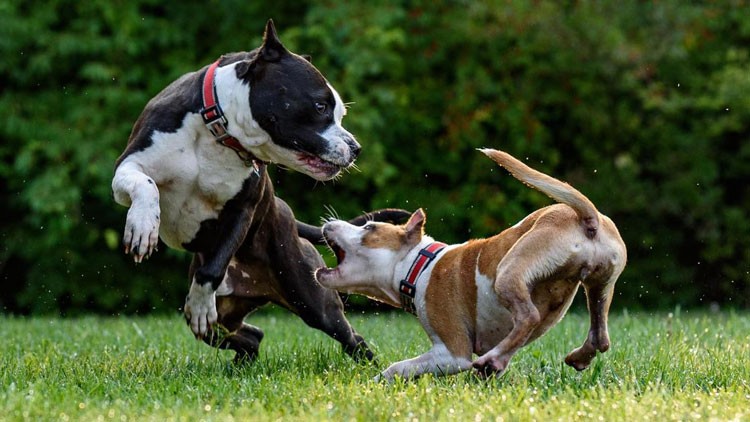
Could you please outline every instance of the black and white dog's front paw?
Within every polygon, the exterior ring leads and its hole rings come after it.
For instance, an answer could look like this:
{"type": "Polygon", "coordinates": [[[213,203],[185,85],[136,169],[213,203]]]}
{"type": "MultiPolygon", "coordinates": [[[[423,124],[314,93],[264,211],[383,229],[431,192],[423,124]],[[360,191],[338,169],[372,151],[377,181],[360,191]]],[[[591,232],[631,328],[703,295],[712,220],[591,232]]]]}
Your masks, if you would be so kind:
{"type": "Polygon", "coordinates": [[[184,313],[187,321],[192,331],[197,338],[204,338],[211,326],[217,322],[218,317],[216,305],[216,295],[210,283],[203,284],[199,284],[193,281],[184,306],[184,313]]]}
{"type": "Polygon", "coordinates": [[[123,240],[126,255],[127,254],[132,254],[135,262],[140,263],[144,257],[148,257],[157,249],[159,234],[160,212],[157,199],[155,206],[139,206],[134,203],[128,211],[123,240]]]}

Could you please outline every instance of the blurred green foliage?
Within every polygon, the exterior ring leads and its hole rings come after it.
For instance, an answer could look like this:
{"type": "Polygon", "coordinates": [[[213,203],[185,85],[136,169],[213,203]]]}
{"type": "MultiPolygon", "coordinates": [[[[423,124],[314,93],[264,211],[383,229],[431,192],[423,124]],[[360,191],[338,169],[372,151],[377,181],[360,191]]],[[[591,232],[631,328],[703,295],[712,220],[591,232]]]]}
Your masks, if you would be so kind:
{"type": "Polygon", "coordinates": [[[345,124],[364,146],[357,170],[334,183],[322,184],[295,173],[272,169],[277,191],[304,221],[317,222],[332,209],[345,218],[379,207],[426,208],[428,233],[444,241],[456,242],[497,233],[550,201],[516,181],[474,149],[481,147],[500,148],[526,160],[529,164],[576,186],[616,222],[629,248],[629,264],[618,284],[614,307],[700,306],[712,303],[735,307],[750,307],[750,60],[750,8],[746,1],[688,3],[675,0],[658,2],[450,1],[248,2],[244,1],[162,2],[151,0],[94,2],[13,0],[0,3],[0,109],[4,110],[0,132],[0,309],[13,313],[146,312],[178,309],[186,291],[187,255],[163,248],[145,264],[135,266],[119,246],[126,210],[112,201],[110,187],[114,161],[123,149],[132,126],[147,101],[178,76],[209,63],[222,53],[258,47],[265,21],[272,16],[283,41],[293,51],[308,54],[350,105],[345,124]]]}

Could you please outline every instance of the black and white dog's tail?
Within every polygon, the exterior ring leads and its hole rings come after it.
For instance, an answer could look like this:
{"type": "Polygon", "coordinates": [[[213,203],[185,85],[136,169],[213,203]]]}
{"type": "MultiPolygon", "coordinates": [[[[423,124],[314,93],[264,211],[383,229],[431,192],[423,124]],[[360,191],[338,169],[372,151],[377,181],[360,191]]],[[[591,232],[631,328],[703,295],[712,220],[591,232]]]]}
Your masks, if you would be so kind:
{"type": "MultiPolygon", "coordinates": [[[[370,221],[386,222],[396,224],[400,224],[404,222],[410,217],[411,213],[403,209],[389,208],[369,212],[353,218],[347,221],[352,225],[361,226],[370,221]]],[[[324,245],[325,243],[322,232],[322,227],[312,225],[296,220],[297,226],[298,236],[316,244],[324,245]]]]}

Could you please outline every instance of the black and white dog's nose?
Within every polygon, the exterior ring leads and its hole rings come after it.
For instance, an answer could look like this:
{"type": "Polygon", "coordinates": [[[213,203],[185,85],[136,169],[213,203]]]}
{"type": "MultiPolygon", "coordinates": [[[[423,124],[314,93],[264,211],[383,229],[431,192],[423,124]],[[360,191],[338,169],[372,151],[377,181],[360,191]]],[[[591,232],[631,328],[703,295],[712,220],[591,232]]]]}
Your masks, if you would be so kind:
{"type": "Polygon", "coordinates": [[[350,147],[351,155],[352,160],[356,159],[359,155],[361,151],[361,146],[352,138],[346,140],[348,146],[350,147]]]}

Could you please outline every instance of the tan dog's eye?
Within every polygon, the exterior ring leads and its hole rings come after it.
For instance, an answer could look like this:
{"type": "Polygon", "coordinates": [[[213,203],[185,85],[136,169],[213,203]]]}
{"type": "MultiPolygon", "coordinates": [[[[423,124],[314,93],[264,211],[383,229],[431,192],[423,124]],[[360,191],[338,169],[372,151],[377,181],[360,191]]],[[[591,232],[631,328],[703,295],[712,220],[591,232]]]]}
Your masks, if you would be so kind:
{"type": "Polygon", "coordinates": [[[372,231],[377,227],[373,224],[366,224],[363,228],[364,230],[368,231],[372,231]]]}

